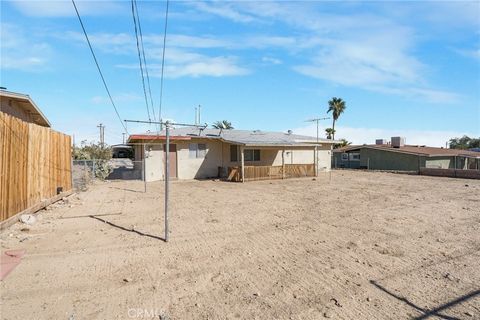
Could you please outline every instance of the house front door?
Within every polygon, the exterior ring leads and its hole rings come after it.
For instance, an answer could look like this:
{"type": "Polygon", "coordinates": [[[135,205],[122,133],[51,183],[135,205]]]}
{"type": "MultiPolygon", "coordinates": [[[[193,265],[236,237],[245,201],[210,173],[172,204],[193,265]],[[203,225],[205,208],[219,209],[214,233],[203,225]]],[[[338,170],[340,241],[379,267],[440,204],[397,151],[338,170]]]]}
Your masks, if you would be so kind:
{"type": "MultiPolygon", "coordinates": [[[[172,178],[177,178],[177,153],[176,144],[170,144],[169,153],[169,177],[172,178]]],[[[166,163],[166,157],[166,152],[164,152],[164,163],[166,163]]],[[[163,145],[163,150],[166,151],[166,144],[163,145]]]]}

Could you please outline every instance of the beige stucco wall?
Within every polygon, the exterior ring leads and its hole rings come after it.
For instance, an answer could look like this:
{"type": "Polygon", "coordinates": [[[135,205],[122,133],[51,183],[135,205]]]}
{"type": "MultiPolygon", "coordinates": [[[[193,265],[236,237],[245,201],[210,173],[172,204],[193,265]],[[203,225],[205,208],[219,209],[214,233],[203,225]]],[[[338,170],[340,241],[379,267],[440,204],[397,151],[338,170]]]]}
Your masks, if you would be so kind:
{"type": "MultiPolygon", "coordinates": [[[[189,141],[173,141],[177,148],[177,178],[183,180],[213,178],[218,176],[219,167],[223,167],[240,166],[240,154],[238,162],[230,162],[230,144],[209,139],[194,139],[189,141]],[[202,143],[206,144],[206,154],[204,158],[189,158],[189,143],[202,143]]],[[[145,167],[147,181],[164,180],[164,166],[163,151],[161,145],[147,145],[147,155],[145,167]]],[[[304,148],[295,148],[285,149],[285,164],[309,164],[314,163],[314,152],[313,147],[304,148]]],[[[246,161],[244,165],[271,166],[278,166],[282,164],[282,151],[274,148],[262,148],[260,151],[260,161],[246,161]]],[[[318,148],[318,171],[330,170],[331,158],[331,154],[330,145],[324,145],[318,148]]],[[[141,161],[142,151],[140,146],[136,146],[135,161],[141,161]]]]}
{"type": "Polygon", "coordinates": [[[221,142],[209,139],[196,139],[194,140],[177,143],[177,167],[178,179],[201,179],[217,177],[218,175],[218,167],[222,166],[222,144],[221,142]],[[206,144],[206,154],[204,158],[189,158],[189,143],[202,143],[206,144]]]}
{"type": "Polygon", "coordinates": [[[158,144],[153,145],[145,145],[145,178],[147,182],[152,181],[164,180],[164,157],[163,146],[158,144]]]}

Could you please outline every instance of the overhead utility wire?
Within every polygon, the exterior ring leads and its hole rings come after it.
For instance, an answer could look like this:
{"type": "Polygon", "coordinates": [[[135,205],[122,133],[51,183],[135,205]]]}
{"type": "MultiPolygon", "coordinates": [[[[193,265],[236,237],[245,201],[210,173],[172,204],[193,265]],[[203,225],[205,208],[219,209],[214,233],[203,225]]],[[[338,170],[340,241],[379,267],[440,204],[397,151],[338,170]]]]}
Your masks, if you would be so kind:
{"type": "Polygon", "coordinates": [[[141,55],[140,42],[137,27],[137,21],[135,11],[136,7],[135,6],[134,0],[131,0],[131,8],[134,25],[135,35],[136,39],[136,43],[137,49],[140,68],[143,88],[146,107],[149,121],[151,121],[151,118],[149,108],[149,104],[146,90],[144,72],[142,59],[141,55]]]}
{"type": "Polygon", "coordinates": [[[164,72],[165,53],[166,43],[167,28],[168,22],[168,18],[169,0],[167,0],[166,3],[165,24],[164,29],[163,50],[162,56],[161,77],[160,97],[159,108],[158,117],[160,122],[161,122],[162,116],[162,104],[163,92],[164,72]]]}
{"type": "Polygon", "coordinates": [[[93,57],[99,73],[112,105],[118,118],[126,132],[128,133],[126,126],[122,120],[115,104],[109,90],[102,72],[93,49],[86,31],[84,26],[80,15],[74,0],[72,0],[72,3],[74,7],[81,26],[89,47],[93,57]]]}
{"type": "Polygon", "coordinates": [[[146,77],[147,79],[147,83],[150,100],[151,104],[151,108],[154,120],[155,121],[156,121],[156,117],[153,99],[152,96],[150,81],[149,76],[144,47],[143,40],[143,35],[140,21],[138,9],[136,0],[134,0],[135,4],[135,8],[138,25],[139,32],[140,38],[140,42],[142,53],[146,77]]]}

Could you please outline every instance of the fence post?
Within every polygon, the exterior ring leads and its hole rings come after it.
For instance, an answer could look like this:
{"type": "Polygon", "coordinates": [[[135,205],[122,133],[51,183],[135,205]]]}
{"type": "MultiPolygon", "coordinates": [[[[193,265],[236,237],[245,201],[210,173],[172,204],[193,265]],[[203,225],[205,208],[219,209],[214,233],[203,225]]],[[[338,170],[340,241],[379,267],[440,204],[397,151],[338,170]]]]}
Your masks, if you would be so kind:
{"type": "Polygon", "coordinates": [[[84,164],[84,176],[85,184],[89,183],[88,182],[87,175],[87,165],[86,160],[83,160],[84,164]]]}
{"type": "Polygon", "coordinates": [[[94,180],[96,177],[96,173],[95,169],[96,167],[95,165],[96,161],[94,158],[92,164],[93,169],[92,172],[93,170],[92,175],[94,180]]]}
{"type": "Polygon", "coordinates": [[[75,189],[74,188],[73,170],[73,156],[71,159],[71,168],[70,172],[71,176],[71,190],[75,189]]]}

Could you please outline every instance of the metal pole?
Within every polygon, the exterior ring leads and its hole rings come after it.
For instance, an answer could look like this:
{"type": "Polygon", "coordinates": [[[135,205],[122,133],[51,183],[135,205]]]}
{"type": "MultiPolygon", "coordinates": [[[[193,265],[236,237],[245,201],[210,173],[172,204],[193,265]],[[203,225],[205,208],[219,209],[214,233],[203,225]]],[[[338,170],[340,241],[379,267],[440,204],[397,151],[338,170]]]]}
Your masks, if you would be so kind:
{"type": "Polygon", "coordinates": [[[93,173],[93,177],[95,180],[96,176],[95,167],[96,167],[95,165],[95,161],[97,160],[93,159],[92,161],[92,165],[93,171],[92,169],[93,173]]]}
{"type": "Polygon", "coordinates": [[[169,154],[170,134],[169,129],[170,129],[168,121],[165,125],[166,133],[166,159],[165,164],[166,162],[165,175],[165,218],[164,216],[165,224],[165,241],[168,242],[168,211],[169,189],[169,179],[170,169],[169,167],[170,163],[169,154]]]}
{"type": "Polygon", "coordinates": [[[367,170],[369,170],[370,169],[369,164],[369,158],[367,158],[367,170]]]}
{"type": "Polygon", "coordinates": [[[143,154],[142,165],[142,169],[144,185],[144,193],[148,192],[147,191],[146,178],[146,146],[144,143],[143,148],[143,154]]]}

